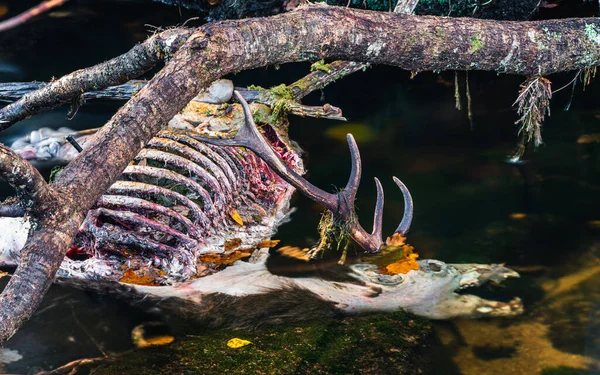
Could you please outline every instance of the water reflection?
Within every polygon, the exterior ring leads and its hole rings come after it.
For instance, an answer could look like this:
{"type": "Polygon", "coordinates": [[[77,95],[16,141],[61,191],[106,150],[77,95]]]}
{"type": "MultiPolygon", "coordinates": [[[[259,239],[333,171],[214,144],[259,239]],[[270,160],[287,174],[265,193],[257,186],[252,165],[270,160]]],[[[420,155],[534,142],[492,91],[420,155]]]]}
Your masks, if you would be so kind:
{"type": "MultiPolygon", "coordinates": [[[[363,130],[371,129],[359,143],[364,165],[363,181],[356,204],[364,226],[369,227],[375,196],[373,177],[381,178],[386,194],[384,233],[392,233],[403,211],[401,196],[390,179],[393,174],[401,178],[412,191],[417,212],[408,240],[424,258],[436,258],[448,262],[503,262],[518,269],[524,277],[502,289],[480,291],[505,296],[507,300],[518,294],[525,300],[527,313],[515,320],[463,321],[435,324],[441,346],[430,354],[447,371],[452,367],[461,374],[558,374],[561,367],[569,375],[598,362],[598,301],[600,297],[599,227],[600,149],[597,142],[576,142],[585,134],[598,133],[599,110],[595,101],[600,89],[595,81],[585,92],[577,92],[569,113],[558,110],[568,101],[568,92],[558,93],[552,101],[553,114],[544,125],[544,147],[526,154],[527,163],[517,165],[504,162],[516,143],[515,112],[510,108],[522,78],[472,72],[470,78],[474,123],[472,131],[466,113],[455,110],[454,89],[443,83],[454,78],[452,73],[420,74],[410,81],[408,73],[385,67],[374,67],[344,79],[306,98],[306,104],[319,104],[322,99],[343,109],[346,117],[363,130]]],[[[146,36],[144,24],[175,25],[190,17],[173,8],[146,4],[147,10],[139,12],[139,4],[72,2],[65,17],[42,17],[26,27],[0,35],[0,80],[46,80],[117,55],[146,36]]],[[[131,347],[130,331],[137,324],[156,317],[109,299],[63,286],[53,287],[40,310],[7,345],[25,357],[5,370],[21,374],[52,367],[76,358],[98,355],[97,340],[106,351],[120,351],[131,347]]],[[[308,179],[319,187],[333,189],[344,185],[349,171],[349,154],[343,137],[336,136],[348,129],[331,121],[293,118],[290,134],[307,152],[308,179]]],[[[67,107],[28,119],[0,135],[0,141],[6,143],[38,127],[83,129],[102,125],[119,107],[114,103],[93,103],[82,107],[74,120],[66,121],[67,107]]],[[[318,208],[302,196],[293,202],[298,209],[292,223],[281,227],[277,237],[283,245],[308,247],[317,241],[318,208]]],[[[300,64],[247,72],[231,77],[238,86],[253,84],[267,86],[293,81],[308,72],[308,65],[300,64]]],[[[550,78],[559,87],[573,78],[571,73],[550,78]]]]}

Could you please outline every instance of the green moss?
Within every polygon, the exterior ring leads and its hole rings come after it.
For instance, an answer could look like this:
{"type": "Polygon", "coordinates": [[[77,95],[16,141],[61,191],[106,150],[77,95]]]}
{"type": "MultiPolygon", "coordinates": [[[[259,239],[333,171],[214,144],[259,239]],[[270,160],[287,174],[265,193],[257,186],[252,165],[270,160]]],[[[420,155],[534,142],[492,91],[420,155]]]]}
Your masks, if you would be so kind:
{"type": "Polygon", "coordinates": [[[249,85],[251,86],[247,86],[248,91],[249,90],[266,91],[266,89],[260,86],[256,85],[249,85]]]}
{"type": "Polygon", "coordinates": [[[49,181],[50,184],[54,182],[55,180],[59,175],[65,167],[66,166],[56,166],[52,168],[50,172],[49,181]]]}
{"type": "Polygon", "coordinates": [[[247,332],[226,330],[213,331],[206,335],[185,337],[168,346],[134,351],[91,370],[91,374],[165,374],[221,374],[225,373],[248,374],[385,374],[409,375],[424,373],[426,358],[420,354],[430,335],[430,326],[426,321],[401,312],[344,319],[313,322],[302,326],[294,325],[280,326],[265,330],[247,332]],[[252,344],[236,349],[226,347],[227,340],[235,337],[249,340],[252,344]]]}
{"type": "Polygon", "coordinates": [[[261,105],[259,106],[254,106],[252,112],[253,117],[256,123],[267,123],[271,112],[269,107],[267,106],[261,105]]]}
{"type": "Polygon", "coordinates": [[[470,41],[471,45],[470,50],[469,48],[469,53],[475,53],[483,48],[484,48],[485,44],[484,43],[480,38],[481,37],[480,33],[476,33],[470,41]]]}
{"type": "Polygon", "coordinates": [[[272,93],[274,97],[275,97],[279,99],[289,99],[289,100],[293,99],[293,92],[291,88],[284,84],[282,84],[277,86],[271,87],[268,91],[272,93]]]}
{"type": "Polygon", "coordinates": [[[325,65],[324,60],[319,60],[311,65],[310,70],[311,72],[318,71],[322,71],[328,74],[330,73],[330,64],[326,64],[325,65]]]}

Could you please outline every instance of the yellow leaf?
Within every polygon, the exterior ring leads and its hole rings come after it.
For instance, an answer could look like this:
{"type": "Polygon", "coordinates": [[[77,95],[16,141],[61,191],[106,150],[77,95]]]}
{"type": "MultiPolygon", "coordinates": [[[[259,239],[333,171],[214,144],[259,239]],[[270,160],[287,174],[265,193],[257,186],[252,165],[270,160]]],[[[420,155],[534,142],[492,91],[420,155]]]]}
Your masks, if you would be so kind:
{"type": "Polygon", "coordinates": [[[153,346],[163,346],[171,343],[174,341],[174,337],[170,336],[157,336],[147,339],[138,341],[137,343],[137,347],[141,348],[153,346]]]}
{"type": "Polygon", "coordinates": [[[241,226],[244,226],[244,223],[237,210],[233,209],[232,208],[229,212],[230,217],[238,224],[241,226]]]}
{"type": "Polygon", "coordinates": [[[228,341],[227,346],[230,348],[239,348],[247,345],[252,343],[250,341],[237,338],[233,338],[228,341]]]}
{"type": "Polygon", "coordinates": [[[0,278],[1,278],[8,275],[8,272],[6,272],[0,271],[0,278]]]}

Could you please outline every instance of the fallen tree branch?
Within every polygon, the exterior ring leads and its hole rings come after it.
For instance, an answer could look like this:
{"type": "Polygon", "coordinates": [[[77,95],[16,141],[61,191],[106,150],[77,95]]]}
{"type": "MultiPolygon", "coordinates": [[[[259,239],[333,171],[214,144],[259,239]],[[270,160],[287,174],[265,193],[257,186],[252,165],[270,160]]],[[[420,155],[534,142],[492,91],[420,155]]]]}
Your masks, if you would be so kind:
{"type": "MultiPolygon", "coordinates": [[[[546,75],[551,73],[581,69],[599,64],[600,38],[600,22],[597,18],[537,21],[533,22],[506,22],[414,16],[361,11],[331,7],[313,6],[275,17],[209,24],[200,29],[207,31],[232,28],[236,24],[251,24],[274,31],[281,26],[277,34],[289,35],[296,45],[289,51],[296,55],[295,59],[262,58],[251,67],[275,64],[284,61],[303,61],[324,58],[342,58],[397,66],[410,71],[471,70],[483,70],[526,75],[546,75]],[[355,17],[360,27],[354,28],[347,20],[355,17]],[[285,26],[280,20],[297,23],[285,26]],[[317,25],[326,23],[331,26],[326,29],[317,25]]],[[[156,35],[124,55],[92,68],[72,73],[0,110],[0,130],[26,117],[54,107],[77,97],[82,93],[123,83],[140,75],[158,62],[162,56],[154,50],[173,52],[190,34],[191,30],[173,29],[156,35]],[[130,61],[130,65],[123,66],[124,61],[130,61]]],[[[256,36],[240,34],[236,37],[254,39],[261,46],[272,48],[289,48],[289,41],[278,42],[260,33],[256,36]]],[[[258,49],[253,55],[264,50],[258,49]]]]}
{"type": "Polygon", "coordinates": [[[19,267],[0,297],[0,341],[6,341],[34,311],[50,284],[85,214],[102,193],[112,184],[142,147],[203,88],[224,75],[249,69],[290,62],[323,59],[342,59],[390,65],[413,71],[432,70],[463,70],[474,69],[531,75],[586,68],[600,64],[600,19],[574,19],[519,23],[409,16],[387,13],[368,12],[320,5],[300,7],[297,11],[269,18],[229,21],[206,25],[195,30],[175,29],[159,34],[120,57],[90,69],[79,71],[54,82],[38,92],[34,92],[1,110],[0,117],[6,127],[20,119],[78,96],[83,92],[126,81],[141,73],[164,55],[167,48],[179,47],[168,64],[103,127],[82,153],[63,170],[52,186],[60,194],[48,216],[27,241],[19,267]],[[160,47],[161,52],[149,51],[149,45],[160,47]],[[144,61],[128,60],[139,56],[144,61]]]}
{"type": "MultiPolygon", "coordinates": [[[[145,80],[132,80],[122,85],[110,86],[101,90],[85,92],[81,96],[84,101],[95,100],[128,100],[142,88],[148,82],[145,80]]],[[[0,84],[0,101],[4,101],[11,102],[17,100],[31,92],[45,87],[49,84],[45,82],[6,82],[0,84]]]]}
{"type": "Polygon", "coordinates": [[[31,8],[24,12],[4,21],[0,22],[0,32],[6,31],[22,24],[26,22],[32,18],[53,8],[57,7],[67,2],[69,0],[49,0],[43,2],[36,6],[31,8]]]}
{"type": "Polygon", "coordinates": [[[32,214],[36,217],[45,214],[38,209],[44,207],[47,202],[53,200],[53,192],[37,169],[14,152],[0,143],[0,178],[5,180],[16,192],[22,207],[28,210],[35,210],[32,214]]]}

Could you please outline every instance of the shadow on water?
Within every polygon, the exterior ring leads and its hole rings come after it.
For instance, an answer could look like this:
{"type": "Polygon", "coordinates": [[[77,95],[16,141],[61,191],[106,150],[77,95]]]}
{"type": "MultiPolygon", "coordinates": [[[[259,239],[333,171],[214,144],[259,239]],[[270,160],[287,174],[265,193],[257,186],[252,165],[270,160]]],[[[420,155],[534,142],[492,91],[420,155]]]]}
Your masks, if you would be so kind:
{"type": "MultiPolygon", "coordinates": [[[[577,142],[582,134],[599,133],[600,113],[596,101],[600,88],[595,81],[584,93],[577,89],[570,112],[560,111],[569,99],[569,89],[557,93],[552,100],[553,114],[544,125],[544,146],[526,153],[526,163],[517,165],[505,162],[516,143],[516,114],[511,108],[522,78],[474,72],[469,76],[474,122],[470,125],[465,111],[456,111],[452,73],[421,73],[411,80],[407,72],[385,67],[374,67],[341,80],[304,100],[308,104],[320,104],[322,99],[343,109],[350,123],[342,124],[323,120],[292,118],[289,135],[306,150],[307,178],[317,186],[332,189],[344,186],[349,172],[349,152],[343,136],[347,130],[355,131],[363,160],[363,180],[356,205],[364,226],[369,228],[375,197],[373,177],[381,178],[386,195],[383,233],[391,233],[402,216],[403,204],[390,176],[399,176],[411,190],[417,211],[408,240],[423,258],[435,258],[448,262],[505,262],[524,276],[503,288],[495,287],[478,292],[491,298],[508,300],[516,295],[522,296],[528,311],[519,319],[435,323],[436,336],[429,355],[436,373],[477,374],[569,374],[588,373],[581,368],[597,366],[600,356],[599,314],[600,288],[599,236],[600,144],[577,142]]],[[[173,8],[152,4],[75,1],[57,11],[0,36],[0,81],[46,80],[118,55],[147,36],[145,24],[175,25],[194,15],[173,8]]],[[[18,374],[57,365],[76,358],[99,355],[94,339],[107,351],[121,351],[131,347],[130,330],[153,316],[104,297],[55,285],[46,298],[43,306],[8,345],[25,357],[7,367],[18,374]]],[[[66,106],[23,122],[0,135],[4,143],[41,126],[80,129],[100,126],[119,108],[119,103],[94,103],[83,106],[73,121],[66,121],[66,106]]],[[[285,245],[307,247],[316,243],[320,209],[303,197],[294,198],[293,206],[299,207],[291,223],[281,227],[276,237],[285,245]]],[[[231,77],[238,86],[254,84],[266,87],[295,80],[308,72],[308,64],[298,64],[241,73],[231,77]]],[[[573,73],[549,77],[558,88],[572,79],[573,73]]],[[[274,259],[271,267],[296,266],[290,261],[274,259]]],[[[37,1],[25,1],[15,6],[26,8],[37,1]]],[[[3,195],[11,194],[3,185],[3,195]]]]}

